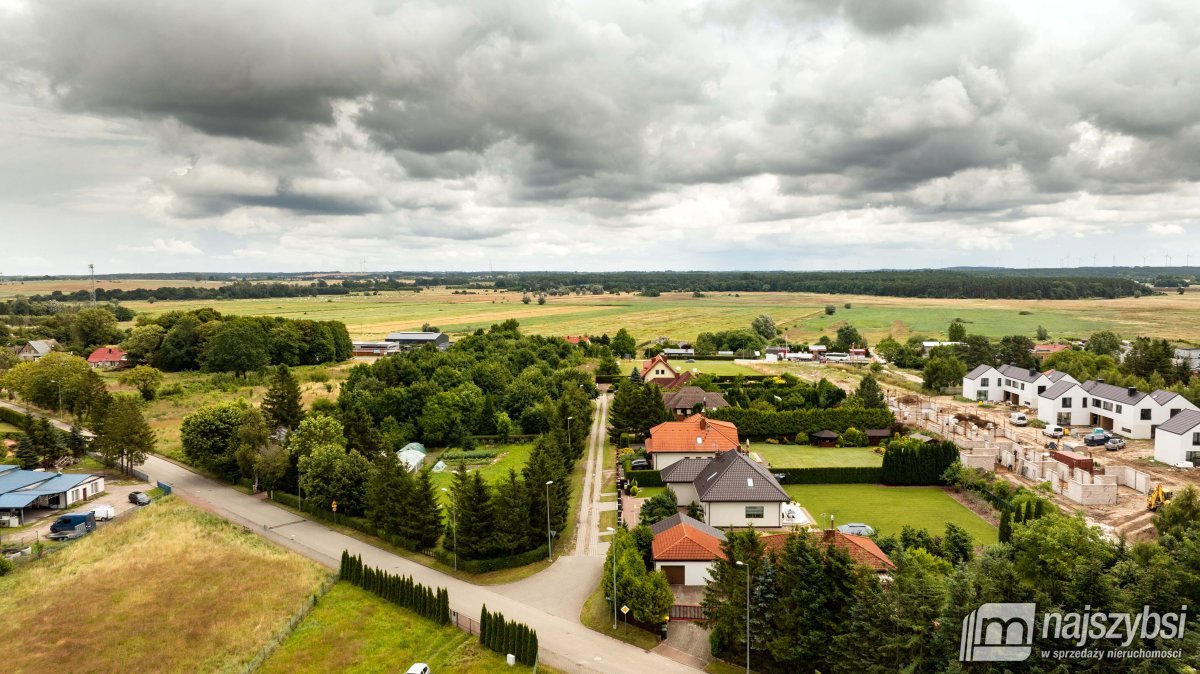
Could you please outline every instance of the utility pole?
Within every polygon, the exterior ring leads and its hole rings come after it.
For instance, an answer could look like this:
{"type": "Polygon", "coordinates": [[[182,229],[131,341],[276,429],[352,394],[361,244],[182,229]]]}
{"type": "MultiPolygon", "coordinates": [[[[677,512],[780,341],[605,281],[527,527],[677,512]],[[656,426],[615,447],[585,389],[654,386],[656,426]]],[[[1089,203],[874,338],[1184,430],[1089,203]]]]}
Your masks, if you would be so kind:
{"type": "Polygon", "coordinates": [[[94,270],[94,263],[89,263],[88,265],[91,283],[91,290],[90,297],[91,305],[94,309],[96,305],[96,292],[94,270]]]}

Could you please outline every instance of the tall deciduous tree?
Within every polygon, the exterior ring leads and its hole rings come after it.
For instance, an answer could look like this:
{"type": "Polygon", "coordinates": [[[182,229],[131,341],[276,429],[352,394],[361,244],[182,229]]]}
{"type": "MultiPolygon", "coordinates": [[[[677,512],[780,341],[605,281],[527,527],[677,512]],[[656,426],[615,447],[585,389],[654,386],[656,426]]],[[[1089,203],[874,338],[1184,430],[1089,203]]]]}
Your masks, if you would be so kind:
{"type": "Polygon", "coordinates": [[[265,333],[248,319],[236,318],[222,323],[209,338],[201,355],[201,364],[206,371],[215,372],[233,372],[243,377],[247,372],[257,370],[266,366],[270,362],[265,333]]]}
{"type": "Polygon", "coordinates": [[[135,387],[143,399],[149,401],[154,399],[163,380],[163,374],[155,368],[145,365],[140,365],[120,373],[119,380],[123,385],[135,387]]]}
{"type": "Polygon", "coordinates": [[[303,418],[304,413],[301,401],[301,393],[299,383],[286,365],[279,365],[275,369],[269,386],[262,404],[262,410],[271,428],[277,429],[284,428],[290,431],[296,429],[303,418]]]}
{"type": "Polygon", "coordinates": [[[770,316],[764,314],[756,317],[751,323],[751,329],[759,335],[765,340],[769,340],[774,339],[778,332],[776,324],[770,316]]]}
{"type": "Polygon", "coordinates": [[[967,333],[965,324],[961,321],[956,319],[949,324],[947,341],[957,342],[961,342],[965,340],[967,333]]]}
{"type": "Polygon", "coordinates": [[[128,395],[119,395],[114,397],[107,410],[94,442],[97,450],[106,460],[115,461],[127,472],[135,466],[144,463],[147,455],[153,451],[155,444],[155,434],[146,421],[142,413],[139,401],[128,395]]]}
{"type": "Polygon", "coordinates": [[[181,428],[181,442],[184,455],[190,463],[218,474],[227,480],[236,480],[240,473],[236,453],[238,446],[238,430],[244,420],[249,407],[243,399],[232,401],[202,408],[184,418],[181,428]]]}

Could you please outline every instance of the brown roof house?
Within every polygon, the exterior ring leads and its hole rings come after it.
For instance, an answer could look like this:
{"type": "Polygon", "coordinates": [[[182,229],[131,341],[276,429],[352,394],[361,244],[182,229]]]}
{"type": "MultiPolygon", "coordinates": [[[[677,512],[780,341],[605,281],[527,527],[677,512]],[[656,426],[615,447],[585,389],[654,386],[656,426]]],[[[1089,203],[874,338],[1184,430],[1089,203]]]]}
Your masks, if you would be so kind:
{"type": "Polygon", "coordinates": [[[676,514],[649,527],[654,534],[652,549],[654,569],[663,571],[672,585],[704,586],[711,580],[711,567],[716,560],[726,558],[721,545],[727,539],[720,530],[682,514],[676,514]]]}
{"type": "MultiPolygon", "coordinates": [[[[895,569],[895,565],[870,537],[848,534],[832,529],[821,531],[813,531],[798,535],[809,535],[811,543],[841,548],[846,551],[854,563],[868,567],[880,574],[886,574],[895,569]]],[[[760,539],[765,550],[778,554],[785,548],[789,538],[793,533],[764,536],[760,539]]]]}
{"type": "Polygon", "coordinates": [[[666,408],[679,419],[710,410],[730,406],[721,392],[708,392],[696,386],[684,386],[676,391],[667,391],[663,393],[663,400],[666,408]]]}
{"type": "Polygon", "coordinates": [[[681,421],[663,422],[650,429],[650,435],[645,444],[647,454],[651,459],[653,469],[662,470],[674,462],[687,458],[702,458],[711,459],[719,453],[739,448],[738,430],[733,423],[708,419],[702,415],[694,415],[681,421]]]}
{"type": "Polygon", "coordinates": [[[676,370],[670,363],[668,357],[662,354],[658,354],[651,359],[644,362],[641,372],[642,382],[652,383],[669,390],[677,389],[687,383],[692,377],[692,373],[686,370],[682,371],[676,370]]]}

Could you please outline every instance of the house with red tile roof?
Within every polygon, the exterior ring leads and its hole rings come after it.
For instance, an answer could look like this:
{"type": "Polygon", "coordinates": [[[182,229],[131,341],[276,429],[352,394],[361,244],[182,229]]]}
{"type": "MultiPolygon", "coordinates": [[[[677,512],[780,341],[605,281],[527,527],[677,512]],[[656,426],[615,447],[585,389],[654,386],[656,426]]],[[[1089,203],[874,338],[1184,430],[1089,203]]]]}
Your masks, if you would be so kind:
{"type": "Polygon", "coordinates": [[[117,347],[100,347],[91,353],[88,358],[89,365],[94,368],[115,368],[125,365],[128,361],[127,354],[117,347]]]}
{"type": "Polygon", "coordinates": [[[668,357],[662,354],[658,354],[651,359],[643,362],[640,375],[643,382],[655,384],[665,389],[676,389],[686,384],[692,377],[692,372],[685,370],[680,372],[670,364],[668,357]]]}
{"type": "Polygon", "coordinates": [[[587,345],[591,343],[588,337],[583,335],[573,336],[569,335],[564,337],[564,340],[568,343],[574,345],[587,345]]]}
{"type": "Polygon", "coordinates": [[[853,562],[870,568],[880,574],[889,573],[895,569],[895,565],[873,540],[867,537],[843,533],[833,529],[828,529],[818,532],[792,533],[763,536],[759,539],[765,550],[771,553],[780,554],[786,546],[789,537],[793,535],[808,535],[812,543],[827,546],[835,546],[847,552],[853,562]]]}
{"type": "Polygon", "coordinates": [[[655,570],[663,571],[671,585],[704,586],[710,581],[712,564],[718,559],[727,559],[721,545],[726,539],[725,535],[719,530],[684,514],[677,514],[650,526],[654,536],[652,544],[652,555],[655,570]]]}
{"type": "Polygon", "coordinates": [[[653,469],[660,470],[676,462],[686,458],[696,458],[711,459],[720,453],[739,448],[738,432],[736,425],[730,422],[707,419],[704,415],[697,414],[680,421],[670,421],[661,423],[650,429],[650,435],[645,444],[647,456],[651,459],[653,469]]]}
{"type": "Polygon", "coordinates": [[[1036,359],[1040,361],[1052,354],[1071,349],[1071,346],[1066,344],[1058,344],[1048,343],[1046,344],[1035,344],[1033,350],[1033,354],[1036,359]]]}

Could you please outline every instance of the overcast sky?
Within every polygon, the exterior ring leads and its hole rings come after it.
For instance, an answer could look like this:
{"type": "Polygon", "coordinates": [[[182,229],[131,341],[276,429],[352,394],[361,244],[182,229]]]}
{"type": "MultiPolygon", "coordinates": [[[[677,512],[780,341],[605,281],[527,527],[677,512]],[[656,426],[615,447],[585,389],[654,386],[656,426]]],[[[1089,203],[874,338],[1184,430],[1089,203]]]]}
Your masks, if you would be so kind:
{"type": "Polygon", "coordinates": [[[1200,262],[1200,2],[909,0],[760,0],[684,3],[615,0],[484,2],[243,0],[0,0],[0,273],[80,273],[93,261],[99,272],[210,270],[216,271],[562,269],[838,269],[981,265],[1141,264],[1200,262]]]}

